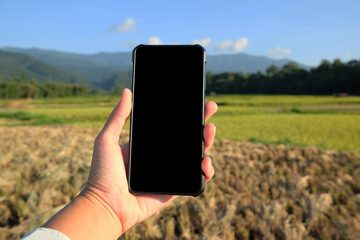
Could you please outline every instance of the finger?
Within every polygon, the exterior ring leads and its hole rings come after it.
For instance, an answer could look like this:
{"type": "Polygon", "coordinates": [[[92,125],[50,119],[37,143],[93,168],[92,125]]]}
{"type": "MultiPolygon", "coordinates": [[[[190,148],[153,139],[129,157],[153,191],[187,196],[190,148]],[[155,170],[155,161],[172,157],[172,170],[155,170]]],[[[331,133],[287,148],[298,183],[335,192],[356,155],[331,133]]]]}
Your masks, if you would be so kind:
{"type": "Polygon", "coordinates": [[[206,121],[217,111],[218,107],[216,103],[212,101],[210,101],[205,104],[205,115],[204,113],[205,121],[206,121]]]}
{"type": "Polygon", "coordinates": [[[215,136],[216,132],[216,128],[214,124],[210,123],[208,123],[204,128],[203,134],[204,138],[204,147],[205,152],[211,147],[214,141],[215,136]]]}
{"type": "Polygon", "coordinates": [[[212,164],[211,159],[210,157],[205,157],[202,162],[202,164],[201,166],[203,171],[205,175],[205,182],[207,182],[214,176],[215,170],[212,164]]]}
{"type": "Polygon", "coordinates": [[[114,109],[108,119],[104,127],[103,132],[106,134],[114,135],[118,138],[119,137],[128,117],[129,117],[131,110],[131,99],[132,95],[131,90],[125,88],[123,91],[121,99],[117,106],[114,109]]]}

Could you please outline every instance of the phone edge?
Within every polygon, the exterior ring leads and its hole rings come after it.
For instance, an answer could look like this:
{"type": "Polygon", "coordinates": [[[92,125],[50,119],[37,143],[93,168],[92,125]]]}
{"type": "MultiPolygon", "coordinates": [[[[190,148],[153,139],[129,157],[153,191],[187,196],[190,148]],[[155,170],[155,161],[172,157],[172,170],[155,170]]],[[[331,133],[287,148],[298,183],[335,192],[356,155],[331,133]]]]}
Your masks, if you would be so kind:
{"type": "MultiPolygon", "coordinates": [[[[133,115],[133,111],[131,112],[130,116],[129,149],[128,172],[128,188],[130,193],[135,194],[153,194],[170,195],[174,195],[191,196],[196,197],[205,191],[205,173],[201,170],[201,180],[200,189],[196,192],[189,193],[169,192],[150,192],[138,191],[131,188],[131,163],[132,143],[131,139],[132,137],[133,115]]],[[[189,45],[159,45],[164,46],[170,47],[175,46],[197,46],[201,48],[203,53],[203,80],[202,97],[203,101],[202,106],[202,135],[201,133],[202,141],[202,157],[201,162],[204,158],[204,140],[203,131],[205,124],[205,106],[206,76],[206,49],[199,44],[193,44],[189,45]]],[[[135,78],[135,70],[136,52],[138,48],[143,47],[160,46],[158,45],[151,45],[139,44],[133,49],[132,54],[132,60],[133,64],[132,73],[132,110],[134,109],[134,103],[133,98],[134,100],[135,78]]]]}

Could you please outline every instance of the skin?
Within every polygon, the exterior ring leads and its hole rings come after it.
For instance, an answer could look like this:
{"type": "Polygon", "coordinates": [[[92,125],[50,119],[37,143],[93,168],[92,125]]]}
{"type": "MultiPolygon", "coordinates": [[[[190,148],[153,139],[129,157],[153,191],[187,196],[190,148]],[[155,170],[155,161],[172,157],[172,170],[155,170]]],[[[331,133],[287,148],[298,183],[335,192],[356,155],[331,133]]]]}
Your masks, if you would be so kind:
{"type": "MultiPolygon", "coordinates": [[[[127,230],[136,224],[141,222],[160,210],[179,196],[172,195],[165,195],[145,194],[133,195],[128,190],[127,170],[129,151],[129,143],[121,146],[118,143],[121,132],[131,112],[131,102],[132,94],[129,89],[124,89],[121,100],[112,112],[104,127],[95,140],[93,156],[89,177],[85,187],[80,194],[63,209],[48,221],[43,227],[51,228],[62,232],[72,240],[81,239],[116,239],[127,230]]],[[[205,152],[210,148],[214,140],[216,129],[214,125],[210,123],[204,127],[205,152]]],[[[202,169],[205,174],[205,182],[207,182],[214,176],[214,168],[209,157],[205,157],[202,162],[202,169]]],[[[207,102],[205,105],[205,122],[217,111],[217,105],[213,102],[207,102]]]]}

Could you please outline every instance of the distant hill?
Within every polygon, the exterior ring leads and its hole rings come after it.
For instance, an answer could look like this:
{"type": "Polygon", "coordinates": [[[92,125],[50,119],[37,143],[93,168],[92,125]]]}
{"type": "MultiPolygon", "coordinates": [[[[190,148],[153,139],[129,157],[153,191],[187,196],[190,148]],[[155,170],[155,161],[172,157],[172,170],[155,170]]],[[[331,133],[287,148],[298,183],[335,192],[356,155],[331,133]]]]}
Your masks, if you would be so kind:
{"type": "Polygon", "coordinates": [[[34,78],[41,83],[48,81],[68,83],[79,83],[91,87],[94,85],[91,82],[82,77],[75,74],[63,70],[44,62],[40,61],[29,56],[21,53],[14,53],[0,50],[0,76],[4,81],[8,81],[15,78],[20,78],[21,73],[24,72],[26,75],[27,80],[34,78]]]}
{"type": "MultiPolygon", "coordinates": [[[[206,67],[207,71],[210,71],[214,73],[219,73],[227,71],[230,72],[256,73],[256,72],[260,71],[264,73],[269,66],[274,65],[280,68],[290,62],[292,61],[288,59],[283,59],[277,60],[262,56],[255,56],[247,54],[241,53],[236,54],[226,55],[225,54],[217,55],[209,55],[207,58],[207,63],[206,67]]],[[[309,67],[303,64],[298,63],[301,68],[308,69],[309,67]]]]}
{"type": "Polygon", "coordinates": [[[132,82],[132,71],[130,70],[126,70],[128,71],[123,71],[115,75],[102,83],[103,88],[106,89],[110,90],[114,87],[119,85],[125,87],[131,88],[132,82]]]}
{"type": "MultiPolygon", "coordinates": [[[[26,54],[34,58],[52,65],[59,68],[75,74],[88,80],[95,85],[104,89],[109,90],[117,84],[121,84],[125,87],[130,87],[131,81],[131,69],[132,65],[131,58],[131,52],[125,52],[111,53],[105,52],[94,54],[81,54],[33,48],[27,49],[10,47],[0,48],[1,49],[10,52],[14,52],[26,54]]],[[[206,70],[214,73],[218,73],[227,71],[232,72],[254,73],[258,71],[264,72],[270,65],[274,65],[280,67],[292,61],[288,59],[275,60],[264,56],[255,56],[242,53],[235,54],[209,55],[207,58],[207,63],[206,70]]],[[[308,69],[309,67],[299,63],[300,67],[308,69]]]]}
{"type": "Polygon", "coordinates": [[[99,87],[104,88],[101,82],[107,81],[112,78],[120,72],[125,71],[130,69],[132,65],[131,58],[131,53],[111,53],[85,54],[70,53],[50,50],[45,50],[34,48],[27,49],[21,48],[13,48],[7,47],[2,49],[11,52],[17,52],[26,54],[32,57],[67,71],[74,73],[87,79],[99,87]]]}

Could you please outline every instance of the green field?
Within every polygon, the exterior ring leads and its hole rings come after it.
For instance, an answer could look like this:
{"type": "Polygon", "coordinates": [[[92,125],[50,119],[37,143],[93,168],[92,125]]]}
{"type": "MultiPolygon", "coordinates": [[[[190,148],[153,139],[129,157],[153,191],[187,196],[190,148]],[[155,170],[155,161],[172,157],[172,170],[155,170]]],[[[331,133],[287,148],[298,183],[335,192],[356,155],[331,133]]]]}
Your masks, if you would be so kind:
{"type": "MultiPolygon", "coordinates": [[[[349,150],[360,151],[360,97],[352,97],[338,98],[330,96],[289,96],[277,95],[273,96],[265,95],[221,95],[207,97],[207,99],[217,102],[219,106],[218,112],[210,121],[217,125],[217,139],[247,140],[255,142],[284,144],[306,146],[313,145],[328,149],[349,150]]],[[[0,126],[26,125],[72,124],[98,127],[102,127],[119,98],[113,97],[90,97],[86,98],[45,99],[27,100],[0,100],[0,126]]],[[[125,126],[128,130],[129,123],[125,126]]]]}

